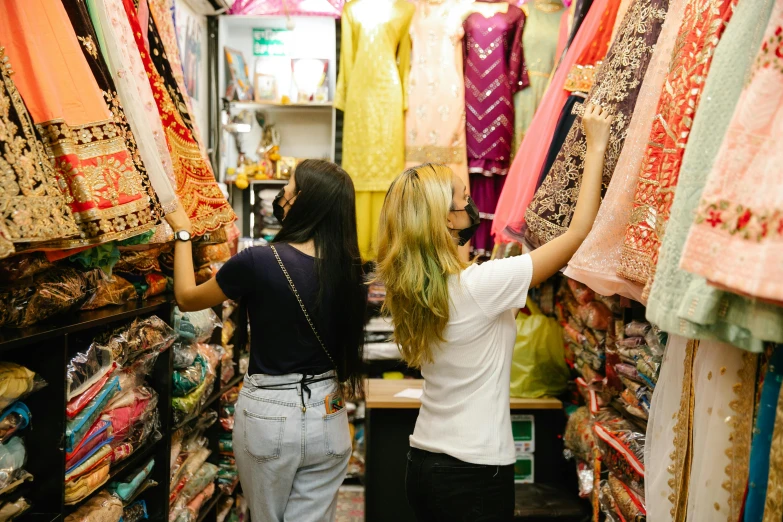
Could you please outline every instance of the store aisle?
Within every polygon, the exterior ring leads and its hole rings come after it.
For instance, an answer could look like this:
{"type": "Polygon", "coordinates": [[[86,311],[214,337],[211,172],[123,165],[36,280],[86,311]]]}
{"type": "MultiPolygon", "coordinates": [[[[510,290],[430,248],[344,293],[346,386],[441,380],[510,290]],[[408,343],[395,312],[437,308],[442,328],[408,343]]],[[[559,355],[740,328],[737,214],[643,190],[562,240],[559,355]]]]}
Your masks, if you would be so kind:
{"type": "Polygon", "coordinates": [[[336,522],[364,522],[364,488],[361,486],[342,486],[339,492],[336,522]]]}

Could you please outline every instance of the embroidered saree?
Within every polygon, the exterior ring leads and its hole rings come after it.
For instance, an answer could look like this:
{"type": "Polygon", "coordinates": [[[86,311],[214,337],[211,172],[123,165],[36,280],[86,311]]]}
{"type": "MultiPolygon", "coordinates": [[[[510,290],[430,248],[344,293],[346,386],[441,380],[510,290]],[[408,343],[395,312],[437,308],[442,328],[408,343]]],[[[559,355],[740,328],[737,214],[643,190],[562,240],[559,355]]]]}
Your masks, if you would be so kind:
{"type": "Polygon", "coordinates": [[[192,131],[193,125],[182,94],[173,78],[167,56],[157,32],[154,20],[150,16],[147,31],[151,51],[147,53],[138,15],[132,0],[123,0],[123,4],[156,101],[166,137],[176,179],[176,191],[181,203],[191,219],[195,235],[201,235],[218,229],[231,222],[236,218],[233,211],[216,182],[210,165],[205,159],[192,131]]]}
{"type": "Polygon", "coordinates": [[[771,301],[783,302],[783,268],[780,261],[783,254],[783,179],[779,170],[783,164],[783,148],[780,137],[783,132],[783,43],[780,36],[783,31],[783,2],[777,2],[754,66],[750,82],[743,91],[703,192],[696,216],[682,254],[680,268],[696,274],[733,292],[771,301]]]}
{"type": "Polygon", "coordinates": [[[709,71],[715,49],[732,14],[737,0],[689,0],[678,38],[678,43],[658,106],[642,165],[634,198],[634,206],[627,229],[618,275],[645,286],[653,275],[662,236],[667,223],[684,153],[695,113],[698,109],[705,78],[709,71]]]}
{"type": "Polygon", "coordinates": [[[679,269],[680,257],[708,175],[712,168],[748,74],[760,47],[774,1],[763,0],[753,5],[743,1],[737,4],[733,17],[716,49],[709,75],[706,81],[699,110],[696,114],[685,154],[666,232],[663,240],[647,306],[647,319],[665,331],[691,338],[723,340],[750,351],[759,352],[763,350],[763,340],[783,342],[783,308],[758,301],[754,301],[707,286],[706,280],[679,269]]]}
{"type": "Polygon", "coordinates": [[[55,173],[83,237],[56,241],[52,247],[71,248],[131,237],[151,229],[161,218],[158,202],[118,107],[116,99],[108,98],[98,83],[104,80],[94,75],[82,49],[84,44],[86,54],[97,53],[97,46],[84,36],[78,40],[61,0],[9,0],[3,4],[4,12],[0,20],[0,35],[16,72],[14,81],[42,135],[47,153],[54,163],[55,173]]]}
{"type": "Polygon", "coordinates": [[[171,159],[166,143],[166,139],[150,85],[129,24],[121,0],[85,0],[106,66],[115,85],[129,124],[134,134],[140,153],[165,212],[171,212],[176,206],[176,194],[173,187],[175,181],[171,159]]]}
{"type": "Polygon", "coordinates": [[[644,79],[628,129],[628,134],[613,175],[591,231],[569,263],[564,274],[585,284],[601,295],[621,295],[641,302],[643,287],[617,275],[623,243],[624,234],[633,205],[633,196],[639,175],[639,169],[647,146],[650,131],[669,66],[686,6],[688,0],[671,0],[666,18],[644,79]]]}
{"type": "MultiPolygon", "coordinates": [[[[604,163],[602,194],[610,181],[626,138],[627,130],[645,73],[668,10],[669,0],[634,0],[624,19],[616,39],[613,43],[585,103],[593,103],[601,106],[614,116],[604,163]]],[[[573,125],[557,159],[542,185],[536,193],[524,216],[528,226],[524,240],[534,247],[540,246],[561,235],[569,226],[579,192],[586,151],[586,138],[579,118],[573,125]]]]}
{"type": "Polygon", "coordinates": [[[524,224],[525,211],[536,190],[537,181],[556,127],[559,115],[568,97],[569,93],[563,89],[568,73],[585,48],[590,45],[598,31],[601,18],[610,0],[595,0],[573,41],[557,68],[554,75],[523,140],[511,166],[502,192],[499,198],[492,227],[492,233],[498,242],[507,242],[519,239],[519,234],[524,224]]]}
{"type": "Polygon", "coordinates": [[[52,240],[77,236],[79,231],[65,197],[58,184],[54,169],[25,105],[12,79],[13,63],[5,59],[4,49],[0,47],[0,127],[0,259],[9,256],[19,248],[29,246],[52,240]]]}

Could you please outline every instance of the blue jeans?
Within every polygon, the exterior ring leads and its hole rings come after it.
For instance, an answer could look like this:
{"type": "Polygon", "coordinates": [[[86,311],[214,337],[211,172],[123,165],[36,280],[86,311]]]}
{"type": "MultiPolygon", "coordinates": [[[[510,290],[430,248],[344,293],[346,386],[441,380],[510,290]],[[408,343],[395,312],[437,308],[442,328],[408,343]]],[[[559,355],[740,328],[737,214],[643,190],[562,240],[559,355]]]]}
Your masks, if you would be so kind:
{"type": "MultiPolygon", "coordinates": [[[[338,490],[344,479],[352,447],[346,408],[330,415],[326,415],[325,396],[338,392],[335,378],[302,386],[302,374],[280,376],[258,375],[246,376],[236,407],[234,433],[234,451],[243,491],[248,502],[253,522],[329,522],[334,520],[338,490]]],[[[333,377],[332,372],[315,378],[333,377]]]]}
{"type": "Polygon", "coordinates": [[[439,454],[411,448],[408,457],[406,476],[406,496],[418,522],[509,522],[513,521],[515,496],[514,479],[514,465],[492,466],[467,463],[445,454],[439,454]]]}

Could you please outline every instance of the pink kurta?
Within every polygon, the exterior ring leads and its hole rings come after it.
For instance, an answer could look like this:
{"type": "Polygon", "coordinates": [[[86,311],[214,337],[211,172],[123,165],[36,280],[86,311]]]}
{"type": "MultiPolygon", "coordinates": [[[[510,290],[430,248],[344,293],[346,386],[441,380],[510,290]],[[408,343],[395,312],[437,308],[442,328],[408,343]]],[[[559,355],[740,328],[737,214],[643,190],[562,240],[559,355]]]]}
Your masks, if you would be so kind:
{"type": "Polygon", "coordinates": [[[406,168],[426,163],[438,163],[447,165],[468,184],[465,138],[465,115],[462,38],[464,34],[461,16],[465,2],[461,0],[447,0],[441,4],[430,4],[425,1],[418,2],[410,27],[412,45],[412,66],[409,78],[408,110],[406,114],[406,168]]]}

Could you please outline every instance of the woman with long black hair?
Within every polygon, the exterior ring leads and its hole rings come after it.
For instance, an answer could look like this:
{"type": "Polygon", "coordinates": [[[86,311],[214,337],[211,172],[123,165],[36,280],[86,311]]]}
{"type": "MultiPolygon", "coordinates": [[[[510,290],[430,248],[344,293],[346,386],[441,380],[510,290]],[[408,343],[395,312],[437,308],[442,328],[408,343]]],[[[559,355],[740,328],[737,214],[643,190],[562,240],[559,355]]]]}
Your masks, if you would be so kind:
{"type": "Polygon", "coordinates": [[[251,334],[251,355],[249,369],[236,407],[234,449],[240,479],[254,522],[317,520],[334,520],[338,488],[343,480],[352,449],[343,393],[361,393],[361,352],[366,301],[356,229],[354,186],[348,174],[334,163],[309,159],[301,163],[274,203],[275,216],[282,222],[282,229],[270,246],[247,248],[227,262],[214,279],[197,287],[193,271],[189,221],[182,208],[166,217],[176,234],[174,287],[176,302],[183,311],[207,309],[227,299],[243,299],[247,307],[251,334]]]}

